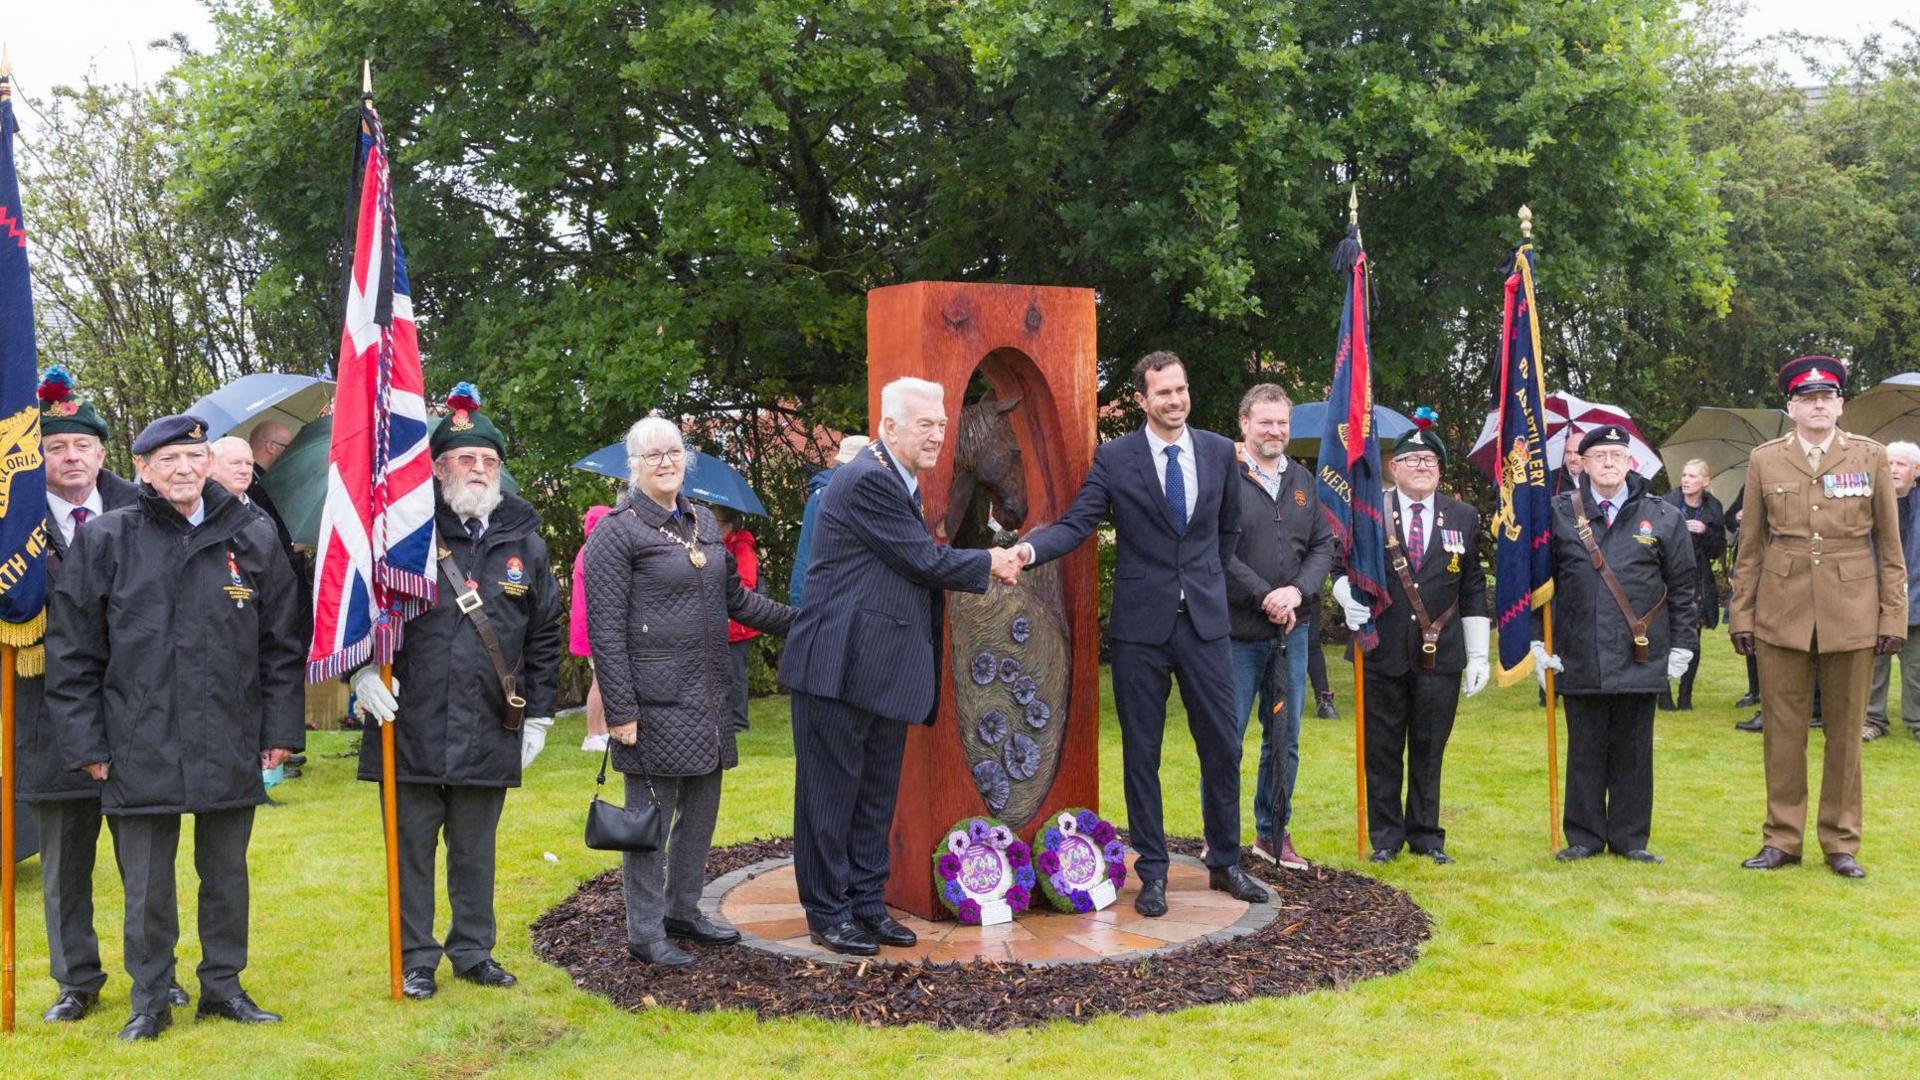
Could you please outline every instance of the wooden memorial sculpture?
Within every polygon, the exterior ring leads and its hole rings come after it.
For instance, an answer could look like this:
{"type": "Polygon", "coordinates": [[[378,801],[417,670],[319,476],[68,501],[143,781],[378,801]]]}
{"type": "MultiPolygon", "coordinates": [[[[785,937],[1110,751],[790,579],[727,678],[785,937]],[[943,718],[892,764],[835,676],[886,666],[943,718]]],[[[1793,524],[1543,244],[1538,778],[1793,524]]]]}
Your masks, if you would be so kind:
{"type": "MultiPolygon", "coordinates": [[[[1090,544],[1057,562],[1027,573],[1018,589],[996,585],[985,595],[949,594],[945,662],[937,723],[909,730],[892,833],[888,903],[925,918],[944,918],[927,869],[929,853],[955,820],[978,813],[998,817],[1030,840],[1049,814],[1070,806],[1098,807],[1098,641],[1097,550],[1090,544]]],[[[920,282],[874,290],[868,296],[869,408],[877,423],[881,387],[902,375],[928,379],[944,386],[950,422],[946,446],[935,468],[921,478],[922,501],[937,540],[979,548],[1011,540],[1011,531],[1059,518],[1090,468],[1096,441],[1096,316],[1093,290],[1042,286],[920,282]]]]}

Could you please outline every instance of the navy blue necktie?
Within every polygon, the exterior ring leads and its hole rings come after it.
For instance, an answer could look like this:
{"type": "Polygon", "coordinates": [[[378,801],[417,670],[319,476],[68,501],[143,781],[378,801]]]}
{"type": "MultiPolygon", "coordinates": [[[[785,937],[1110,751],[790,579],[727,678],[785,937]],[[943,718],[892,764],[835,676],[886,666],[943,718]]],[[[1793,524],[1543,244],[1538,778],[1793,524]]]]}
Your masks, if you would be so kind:
{"type": "Polygon", "coordinates": [[[464,523],[471,543],[477,544],[484,531],[484,526],[479,518],[469,518],[464,523]]]}
{"type": "Polygon", "coordinates": [[[1168,508],[1177,532],[1184,533],[1188,524],[1183,474],[1179,464],[1180,446],[1168,446],[1165,451],[1167,458],[1164,487],[1168,508]]]}

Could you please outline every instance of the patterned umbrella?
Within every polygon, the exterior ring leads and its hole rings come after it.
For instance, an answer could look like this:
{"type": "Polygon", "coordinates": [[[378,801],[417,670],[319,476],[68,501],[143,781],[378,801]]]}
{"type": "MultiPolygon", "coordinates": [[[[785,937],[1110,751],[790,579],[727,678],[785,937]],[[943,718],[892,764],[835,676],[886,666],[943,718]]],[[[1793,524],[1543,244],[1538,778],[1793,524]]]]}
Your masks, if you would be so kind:
{"type": "Polygon", "coordinates": [[[1750,453],[1754,447],[1792,430],[1791,420],[1784,411],[1776,409],[1739,409],[1703,407],[1677,428],[1659,450],[1670,476],[1676,485],[1687,461],[1699,458],[1707,463],[1712,477],[1709,490],[1725,506],[1730,506],[1743,487],[1750,453]]]}
{"type": "MultiPolygon", "coordinates": [[[[1611,424],[1625,428],[1630,438],[1629,450],[1634,470],[1650,481],[1662,471],[1661,459],[1625,411],[1614,405],[1589,402],[1563,391],[1546,396],[1543,402],[1547,428],[1546,463],[1550,471],[1561,468],[1564,450],[1570,437],[1576,441],[1595,428],[1611,424]]],[[[1470,460],[1491,478],[1493,474],[1495,438],[1499,415],[1490,412],[1469,456],[1470,460]]]]}

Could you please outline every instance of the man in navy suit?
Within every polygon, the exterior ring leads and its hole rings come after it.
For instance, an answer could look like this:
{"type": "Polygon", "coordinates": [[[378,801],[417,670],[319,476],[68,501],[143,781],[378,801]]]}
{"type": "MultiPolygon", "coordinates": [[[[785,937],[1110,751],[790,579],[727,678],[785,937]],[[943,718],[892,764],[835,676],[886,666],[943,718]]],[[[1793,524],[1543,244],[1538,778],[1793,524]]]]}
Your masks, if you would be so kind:
{"type": "Polygon", "coordinates": [[[925,525],[918,476],[937,462],[948,423],[941,385],[905,377],[882,388],[880,437],[836,470],[821,499],[804,590],[809,601],[792,625],[777,675],[789,691],[796,762],[794,847],[797,885],[813,941],[839,953],[873,956],[880,944],[908,948],[916,935],[889,915],[883,899],[889,871],[889,841],[907,724],[932,724],[939,700],[944,589],[985,593],[991,577],[1017,583],[1020,563],[1010,550],[957,549],[935,544],[925,525]]]}
{"type": "Polygon", "coordinates": [[[1268,892],[1239,869],[1239,761],[1225,568],[1234,555],[1240,531],[1235,449],[1230,439],[1186,426],[1190,406],[1185,367],[1175,354],[1159,350],[1137,362],[1132,377],[1136,399],[1147,415],[1146,427],[1101,446],[1074,502],[1057,522],[1032,533],[1014,549],[1030,565],[1056,560],[1082,544],[1110,511],[1118,536],[1110,633],[1112,682],[1123,742],[1124,788],[1141,889],[1134,906],[1142,915],[1165,915],[1167,865],[1159,771],[1166,705],[1172,679],[1177,676],[1202,768],[1202,807],[1211,887],[1248,902],[1267,902],[1268,892]]]}

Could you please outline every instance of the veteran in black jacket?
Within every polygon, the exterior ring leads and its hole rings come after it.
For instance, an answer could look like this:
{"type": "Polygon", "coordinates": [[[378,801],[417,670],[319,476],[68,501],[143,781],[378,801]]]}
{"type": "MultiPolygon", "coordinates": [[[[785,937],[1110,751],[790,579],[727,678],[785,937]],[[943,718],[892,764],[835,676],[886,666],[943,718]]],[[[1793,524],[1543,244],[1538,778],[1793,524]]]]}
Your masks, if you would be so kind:
{"type": "Polygon", "coordinates": [[[255,807],[266,800],[261,774],[304,746],[302,643],[294,629],[297,590],[271,525],[210,480],[204,422],[190,415],[155,420],[132,445],[143,482],[140,503],[105,514],[76,531],[50,599],[46,697],[66,766],[85,769],[101,786],[102,809],[119,820],[116,847],[126,899],[125,950],[133,1010],[122,1039],[154,1038],[168,1026],[178,929],[174,868],[183,814],[193,814],[201,946],[199,1014],[255,1023],[280,1019],[255,1005],[238,982],[247,960],[248,900],[247,849],[255,807]]]}
{"type": "Polygon", "coordinates": [[[1018,562],[1008,550],[965,550],[934,544],[923,515],[918,478],[938,460],[948,421],[942,386],[906,377],[883,386],[879,438],[837,469],[821,500],[805,583],[806,604],[793,621],[777,675],[790,694],[795,759],[795,871],[811,938],[836,952],[872,956],[880,945],[910,947],[916,936],[888,914],[883,896],[890,866],[889,838],[908,724],[932,724],[940,695],[940,658],[945,590],[985,593],[992,577],[1017,582],[1018,562]]]}
{"type": "Polygon", "coordinates": [[[1568,728],[1567,777],[1563,823],[1567,846],[1557,857],[1567,862],[1609,851],[1639,862],[1660,862],[1647,848],[1651,825],[1653,723],[1656,697],[1687,668],[1697,649],[1694,545],[1682,515],[1669,501],[1648,494],[1646,481],[1631,469],[1628,435],[1611,424],[1588,432],[1581,444],[1587,472],[1576,488],[1552,500],[1552,557],[1557,635],[1567,645],[1557,657],[1535,643],[1536,669],[1557,671],[1556,690],[1564,696],[1568,728]],[[1627,616],[1588,548],[1588,535],[1633,613],[1627,616]],[[1642,634],[1629,619],[1645,622],[1642,634]]]}
{"type": "MultiPolygon", "coordinates": [[[[357,709],[381,723],[395,721],[396,812],[399,847],[403,993],[419,1001],[436,994],[435,970],[444,955],[458,977],[484,986],[509,987],[517,981],[492,956],[496,935],[493,902],[496,836],[507,788],[519,786],[522,773],[540,751],[550,726],[561,649],[560,604],[539,517],[529,503],[499,487],[506,439],[480,408],[478,393],[463,382],[447,401],[452,412],[429,436],[435,481],[438,593],[433,607],[409,621],[393,666],[393,694],[382,685],[377,665],[368,664],[351,675],[357,709]],[[445,834],[450,921],[444,944],[434,936],[436,852],[445,834]],[[521,706],[514,707],[480,624],[488,626],[521,706]]],[[[377,783],[382,774],[382,742],[371,730],[361,744],[359,777],[377,783]]]]}
{"type": "Polygon", "coordinates": [[[1253,807],[1256,826],[1255,856],[1296,869],[1311,868],[1293,849],[1288,830],[1299,757],[1300,724],[1307,696],[1312,622],[1320,610],[1320,595],[1333,562],[1333,536],[1317,497],[1317,485],[1310,469],[1289,463],[1285,453],[1290,434],[1291,402],[1278,385],[1258,384],[1244,394],[1238,413],[1243,442],[1239,457],[1240,537],[1226,568],[1236,700],[1234,718],[1242,741],[1251,710],[1257,703],[1262,735],[1253,807]],[[1273,701],[1266,669],[1285,663],[1285,701],[1273,701]]]}
{"type": "MultiPolygon", "coordinates": [[[[1375,619],[1379,641],[1366,655],[1365,760],[1368,824],[1373,863],[1388,863],[1404,847],[1444,865],[1453,861],[1444,849],[1445,831],[1440,824],[1440,789],[1443,758],[1462,691],[1469,697],[1483,689],[1489,677],[1489,624],[1485,577],[1479,557],[1480,520],[1473,507],[1437,491],[1447,452],[1443,439],[1429,427],[1415,426],[1389,447],[1397,489],[1387,492],[1389,607],[1375,619]],[[1411,595],[1401,575],[1414,586],[1411,595]]],[[[1368,618],[1366,606],[1355,603],[1344,577],[1333,588],[1351,630],[1368,618]]]]}
{"type": "MultiPolygon", "coordinates": [[[[23,674],[15,681],[17,800],[28,805],[39,835],[44,909],[50,970],[59,994],[42,1018],[51,1023],[80,1020],[95,1006],[105,980],[93,918],[93,873],[102,822],[99,783],[65,763],[45,704],[43,674],[23,674]]],[[[46,565],[51,593],[77,529],[111,511],[139,502],[136,487],[103,468],[109,429],[90,404],[73,398],[64,372],[54,368],[41,383],[41,427],[47,486],[46,565]]]]}

